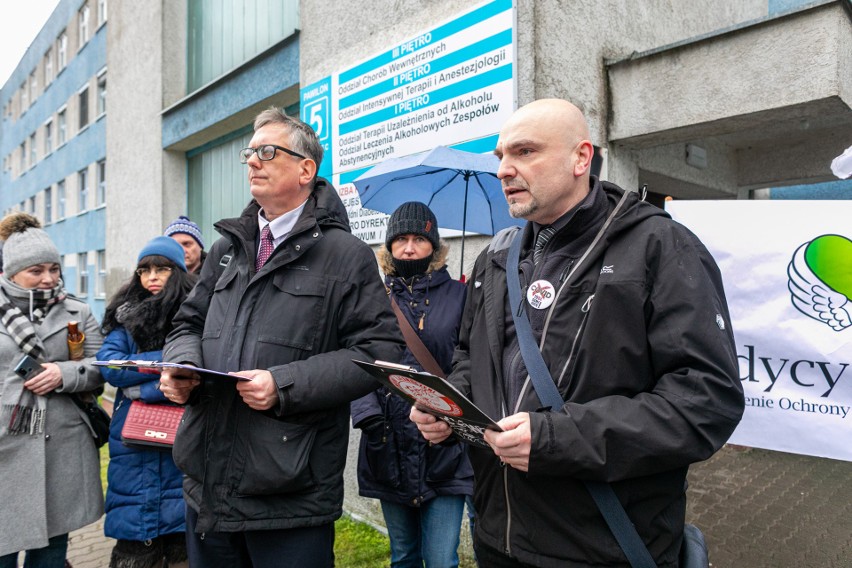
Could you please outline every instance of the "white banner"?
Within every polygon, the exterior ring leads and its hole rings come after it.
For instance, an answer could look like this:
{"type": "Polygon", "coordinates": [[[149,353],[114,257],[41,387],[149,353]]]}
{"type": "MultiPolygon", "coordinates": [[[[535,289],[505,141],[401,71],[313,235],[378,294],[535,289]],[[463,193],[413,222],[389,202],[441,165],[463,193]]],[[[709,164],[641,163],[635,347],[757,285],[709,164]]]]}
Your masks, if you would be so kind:
{"type": "Polygon", "coordinates": [[[793,453],[852,461],[852,358],[852,225],[852,201],[754,201],[671,201],[665,207],[673,217],[696,233],[713,255],[722,273],[734,332],[746,402],[745,414],[730,443],[793,453]]]}

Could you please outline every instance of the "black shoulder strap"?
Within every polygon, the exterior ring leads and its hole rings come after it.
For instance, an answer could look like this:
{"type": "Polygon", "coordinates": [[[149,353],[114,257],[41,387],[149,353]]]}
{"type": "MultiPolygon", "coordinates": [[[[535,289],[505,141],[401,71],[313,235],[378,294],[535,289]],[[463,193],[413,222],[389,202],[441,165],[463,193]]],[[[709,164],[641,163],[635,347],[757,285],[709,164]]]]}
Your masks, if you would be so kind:
{"type": "MultiPolygon", "coordinates": [[[[553,411],[559,411],[564,403],[536,344],[533,333],[522,302],[520,282],[518,274],[520,250],[523,231],[518,231],[509,249],[506,269],[509,300],[521,353],[536,392],[541,402],[553,411]]],[[[633,568],[656,568],[656,564],[610,485],[603,482],[583,481],[612,532],[633,568]]]]}

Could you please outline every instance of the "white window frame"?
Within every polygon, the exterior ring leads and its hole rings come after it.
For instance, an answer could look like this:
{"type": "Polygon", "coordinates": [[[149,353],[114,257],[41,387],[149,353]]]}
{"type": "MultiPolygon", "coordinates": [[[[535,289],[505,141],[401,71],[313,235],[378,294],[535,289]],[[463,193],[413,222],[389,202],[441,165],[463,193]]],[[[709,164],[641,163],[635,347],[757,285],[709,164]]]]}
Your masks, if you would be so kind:
{"type": "Polygon", "coordinates": [[[64,28],[57,37],[57,73],[63,70],[67,66],[68,60],[67,56],[68,46],[68,38],[66,30],[64,28]]]}
{"type": "Polygon", "coordinates": [[[46,51],[44,59],[44,75],[45,87],[50,84],[53,80],[53,48],[51,47],[46,51]]]}
{"type": "Polygon", "coordinates": [[[97,26],[99,27],[105,23],[107,19],[108,6],[107,5],[107,0],[98,0],[97,5],[97,26]]]}
{"type": "Polygon", "coordinates": [[[66,184],[64,179],[57,182],[57,221],[65,219],[67,215],[67,207],[66,184]]]}
{"type": "Polygon", "coordinates": [[[37,146],[37,139],[36,132],[33,132],[29,138],[29,168],[34,167],[38,161],[37,146]]]}
{"type": "Polygon", "coordinates": [[[90,114],[89,87],[88,83],[77,92],[78,104],[78,132],[85,130],[91,124],[90,114]],[[86,118],[86,122],[82,124],[83,112],[83,102],[85,99],[86,118]]]}
{"type": "Polygon", "coordinates": [[[96,253],[96,267],[95,290],[95,298],[106,298],[106,257],[105,250],[98,250],[96,253]]]}
{"type": "Polygon", "coordinates": [[[107,101],[106,100],[108,87],[106,75],[106,67],[97,74],[96,97],[96,120],[105,114],[107,101]]]}
{"type": "Polygon", "coordinates": [[[56,147],[57,149],[63,146],[68,141],[67,120],[67,107],[64,105],[57,110],[57,142],[56,147]]]}
{"type": "Polygon", "coordinates": [[[52,187],[48,186],[44,191],[44,220],[45,224],[49,224],[53,222],[53,207],[52,200],[53,194],[52,187]]]}
{"type": "Polygon", "coordinates": [[[37,74],[35,70],[30,74],[29,80],[30,98],[30,104],[33,105],[38,96],[38,89],[37,74]]]}
{"type": "Polygon", "coordinates": [[[51,154],[53,150],[53,122],[52,118],[47,120],[44,124],[44,153],[45,157],[51,154]]]}
{"type": "Polygon", "coordinates": [[[95,207],[97,208],[106,204],[106,159],[96,162],[96,177],[97,187],[95,199],[96,199],[95,207]]]}
{"type": "Polygon", "coordinates": [[[88,261],[88,252],[77,253],[77,297],[87,297],[88,295],[89,280],[88,261]]]}
{"type": "Polygon", "coordinates": [[[82,49],[90,39],[89,32],[89,19],[90,13],[87,1],[78,12],[78,38],[79,44],[78,51],[82,49]]]}
{"type": "Polygon", "coordinates": [[[88,192],[89,194],[88,180],[89,176],[88,167],[85,167],[77,172],[78,190],[78,213],[80,214],[85,213],[88,209],[88,192]]]}

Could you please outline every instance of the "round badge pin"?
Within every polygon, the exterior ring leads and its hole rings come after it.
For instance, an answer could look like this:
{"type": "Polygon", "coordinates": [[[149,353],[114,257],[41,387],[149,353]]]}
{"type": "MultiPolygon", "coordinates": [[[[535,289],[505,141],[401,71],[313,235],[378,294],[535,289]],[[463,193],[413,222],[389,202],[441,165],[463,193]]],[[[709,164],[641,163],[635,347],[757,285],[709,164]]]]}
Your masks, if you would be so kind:
{"type": "Polygon", "coordinates": [[[554,301],[556,292],[554,287],[548,280],[537,280],[530,285],[527,290],[527,301],[532,307],[539,310],[548,308],[554,301]]]}

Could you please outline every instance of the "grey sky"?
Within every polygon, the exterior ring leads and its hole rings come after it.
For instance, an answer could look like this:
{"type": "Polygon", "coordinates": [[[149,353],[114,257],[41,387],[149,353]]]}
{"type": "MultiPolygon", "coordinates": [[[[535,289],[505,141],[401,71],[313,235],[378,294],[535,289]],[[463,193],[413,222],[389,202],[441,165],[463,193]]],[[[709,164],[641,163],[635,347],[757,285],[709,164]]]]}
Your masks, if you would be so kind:
{"type": "Polygon", "coordinates": [[[2,5],[3,16],[0,20],[0,86],[4,85],[31,43],[58,4],[58,0],[29,0],[22,2],[15,0],[3,0],[2,5]]]}

